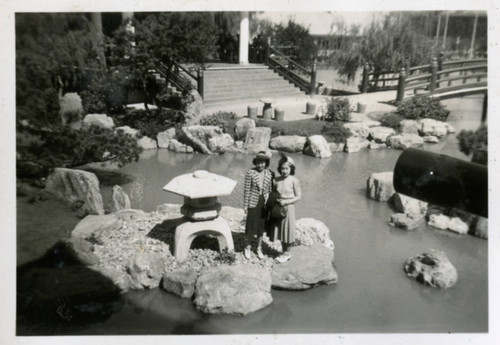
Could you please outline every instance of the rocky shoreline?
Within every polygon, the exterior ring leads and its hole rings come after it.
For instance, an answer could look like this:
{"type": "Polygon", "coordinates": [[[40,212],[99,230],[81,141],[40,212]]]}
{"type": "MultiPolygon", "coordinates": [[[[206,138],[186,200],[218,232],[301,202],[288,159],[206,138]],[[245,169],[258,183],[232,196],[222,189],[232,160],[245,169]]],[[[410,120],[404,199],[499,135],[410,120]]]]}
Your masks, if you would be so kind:
{"type": "Polygon", "coordinates": [[[181,205],[164,204],[159,206],[156,211],[148,213],[139,210],[127,209],[104,215],[89,215],[76,226],[67,242],[81,263],[108,278],[123,292],[161,287],[168,292],[184,298],[192,298],[198,310],[208,313],[246,314],[264,307],[272,302],[271,289],[304,290],[320,285],[337,283],[337,274],[334,267],[334,244],[330,238],[328,228],[318,220],[303,218],[297,220],[296,241],[291,260],[285,264],[275,263],[274,258],[280,254],[280,243],[274,243],[265,239],[263,247],[265,258],[260,261],[254,254],[249,261],[242,254],[244,243],[244,210],[223,206],[220,214],[230,225],[235,246],[235,253],[219,253],[216,239],[209,236],[199,236],[193,243],[186,260],[178,263],[172,253],[176,225],[182,222],[181,205]],[[253,285],[253,289],[245,288],[253,285]]]}

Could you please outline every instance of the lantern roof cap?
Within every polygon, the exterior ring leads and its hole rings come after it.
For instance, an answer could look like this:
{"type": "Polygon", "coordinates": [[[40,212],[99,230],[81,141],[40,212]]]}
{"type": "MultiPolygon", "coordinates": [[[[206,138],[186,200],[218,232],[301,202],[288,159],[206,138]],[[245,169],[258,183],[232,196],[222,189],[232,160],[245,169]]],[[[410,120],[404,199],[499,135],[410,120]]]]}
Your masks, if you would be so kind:
{"type": "Polygon", "coordinates": [[[166,191],[193,199],[201,198],[222,196],[231,194],[237,183],[235,180],[203,170],[198,170],[191,173],[180,175],[174,178],[162,188],[166,191]]]}

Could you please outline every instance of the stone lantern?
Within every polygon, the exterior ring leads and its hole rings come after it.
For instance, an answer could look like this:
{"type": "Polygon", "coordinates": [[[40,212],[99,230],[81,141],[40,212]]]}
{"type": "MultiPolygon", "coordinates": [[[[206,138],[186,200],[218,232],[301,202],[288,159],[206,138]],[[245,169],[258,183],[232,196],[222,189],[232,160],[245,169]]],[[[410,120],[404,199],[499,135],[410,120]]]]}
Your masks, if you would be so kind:
{"type": "Polygon", "coordinates": [[[186,220],[176,227],[175,233],[174,250],[174,254],[177,260],[182,262],[186,259],[192,241],[199,235],[212,235],[216,236],[221,251],[225,249],[233,252],[234,246],[230,227],[225,219],[219,216],[221,205],[217,201],[217,197],[231,194],[237,182],[229,178],[208,172],[204,170],[199,170],[192,173],[181,175],[176,177],[163,187],[164,190],[184,197],[184,204],[180,209],[186,220]]]}

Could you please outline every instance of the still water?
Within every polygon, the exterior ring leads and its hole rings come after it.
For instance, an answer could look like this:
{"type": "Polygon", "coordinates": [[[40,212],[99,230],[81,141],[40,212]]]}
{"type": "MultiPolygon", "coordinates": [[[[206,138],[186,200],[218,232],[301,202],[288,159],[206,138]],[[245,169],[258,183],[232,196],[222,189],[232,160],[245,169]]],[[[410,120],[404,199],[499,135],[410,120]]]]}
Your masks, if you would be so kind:
{"type": "MultiPolygon", "coordinates": [[[[335,245],[335,264],[339,277],[338,284],[300,292],[272,291],[274,302],[264,309],[245,316],[211,316],[198,313],[190,301],[177,298],[160,290],[131,292],[123,296],[124,302],[116,312],[104,321],[88,325],[68,334],[102,335],[107,334],[216,334],[285,333],[329,333],[488,332],[488,241],[434,229],[424,224],[414,231],[406,231],[388,226],[389,216],[395,212],[387,203],[370,200],[366,196],[366,179],[374,172],[392,171],[401,151],[387,149],[352,153],[337,153],[327,159],[318,159],[299,154],[291,154],[297,165],[296,175],[302,182],[303,197],[297,206],[297,218],[309,217],[318,219],[327,225],[335,245]],[[406,277],[403,270],[404,260],[432,248],[444,251],[458,271],[458,282],[452,289],[442,290],[426,287],[406,277]]],[[[144,153],[139,161],[117,170],[131,178],[121,186],[131,197],[133,208],[151,211],[163,203],[182,203],[181,197],[163,191],[162,187],[177,175],[203,169],[235,179],[239,182],[231,195],[220,199],[223,205],[242,207],[244,173],[251,165],[251,156],[231,153],[217,156],[174,154],[166,150],[151,150],[144,153]]],[[[452,112],[449,122],[458,129],[476,129],[479,125],[482,101],[481,97],[470,97],[445,103],[452,112]]],[[[450,135],[438,144],[427,145],[424,149],[466,159],[458,150],[455,136],[450,135]]],[[[108,198],[112,185],[102,186],[104,198],[108,198]]],[[[276,154],[271,160],[271,169],[275,170],[279,159],[276,154]]]]}

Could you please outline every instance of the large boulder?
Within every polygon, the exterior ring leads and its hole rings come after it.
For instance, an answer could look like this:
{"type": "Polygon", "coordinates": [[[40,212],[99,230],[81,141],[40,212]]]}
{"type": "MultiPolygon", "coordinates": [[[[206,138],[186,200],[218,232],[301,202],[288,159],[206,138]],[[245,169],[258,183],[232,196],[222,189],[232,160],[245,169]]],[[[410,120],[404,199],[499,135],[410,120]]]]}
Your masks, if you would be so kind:
{"type": "Polygon", "coordinates": [[[202,153],[207,154],[223,153],[229,144],[226,137],[223,136],[223,132],[221,128],[217,126],[207,126],[194,125],[182,127],[182,132],[187,144],[202,153]]]}
{"type": "Polygon", "coordinates": [[[474,236],[485,239],[489,238],[488,237],[488,219],[483,217],[477,216],[475,220],[472,223],[470,227],[469,233],[474,236]]]}
{"type": "Polygon", "coordinates": [[[71,239],[79,239],[88,240],[100,244],[104,243],[104,239],[114,232],[118,231],[121,226],[121,223],[117,217],[112,214],[107,215],[89,215],[80,221],[76,226],[71,233],[71,239]]]}
{"type": "Polygon", "coordinates": [[[60,199],[74,205],[77,203],[81,203],[84,211],[90,214],[104,214],[103,200],[99,187],[99,182],[96,175],[90,172],[79,170],[63,168],[56,168],[49,176],[46,183],[46,190],[53,194],[60,199]]]}
{"type": "Polygon", "coordinates": [[[171,139],[169,143],[168,150],[178,153],[194,153],[194,149],[192,147],[179,142],[179,141],[175,139],[171,139]]]}
{"type": "Polygon", "coordinates": [[[264,151],[268,149],[271,135],[271,128],[267,127],[256,127],[254,128],[250,128],[247,132],[244,147],[248,152],[255,152],[264,151]]]}
{"type": "Polygon", "coordinates": [[[404,265],[404,269],[408,277],[414,278],[421,283],[430,286],[445,289],[454,286],[457,280],[457,272],[455,267],[453,266],[444,252],[430,249],[429,251],[408,259],[404,265]]]}
{"type": "Polygon", "coordinates": [[[413,198],[407,196],[399,193],[395,193],[393,201],[394,205],[399,212],[406,214],[417,215],[422,217],[426,214],[428,206],[426,202],[413,198]]]}
{"type": "Polygon", "coordinates": [[[157,141],[146,136],[144,136],[137,141],[138,146],[145,150],[154,149],[158,148],[157,141]]]}
{"type": "Polygon", "coordinates": [[[370,143],[367,139],[360,137],[356,136],[352,136],[352,137],[347,138],[344,149],[345,152],[351,153],[358,152],[362,149],[369,147],[370,143]]]}
{"type": "Polygon", "coordinates": [[[345,123],[343,126],[351,131],[352,135],[355,136],[367,139],[370,133],[370,127],[364,122],[351,122],[349,123],[345,123]]]}
{"type": "Polygon", "coordinates": [[[401,133],[414,134],[418,135],[420,126],[419,125],[416,120],[412,120],[406,119],[401,121],[399,125],[399,129],[401,133]]]}
{"type": "Polygon", "coordinates": [[[234,129],[235,135],[235,139],[238,140],[244,140],[249,129],[251,128],[255,128],[256,126],[255,122],[253,119],[247,118],[242,118],[236,122],[234,129]]]}
{"type": "Polygon", "coordinates": [[[309,247],[302,246],[292,247],[291,252],[291,259],[284,263],[274,265],[272,272],[272,287],[277,289],[294,290],[306,290],[321,285],[336,283],[338,279],[337,273],[333,266],[333,262],[334,256],[333,251],[320,244],[316,244],[309,247]]]}
{"type": "Polygon", "coordinates": [[[390,216],[389,225],[400,228],[406,230],[412,230],[416,228],[424,222],[425,217],[424,216],[413,214],[397,213],[390,216]]]}
{"type": "Polygon", "coordinates": [[[322,222],[318,220],[311,218],[301,218],[296,221],[295,240],[295,244],[305,246],[311,246],[315,244],[321,244],[330,249],[334,251],[334,244],[330,237],[330,231],[326,225],[322,222]]]}
{"type": "Polygon", "coordinates": [[[388,146],[390,146],[395,149],[399,149],[403,150],[409,148],[418,148],[423,146],[423,139],[419,135],[413,134],[404,133],[400,135],[396,135],[388,137],[387,142],[388,146]]]}
{"type": "Polygon", "coordinates": [[[92,125],[97,126],[102,128],[113,129],[115,126],[114,122],[112,118],[104,114],[89,114],[84,117],[83,122],[84,127],[88,127],[92,125]]]}
{"type": "Polygon", "coordinates": [[[161,254],[152,252],[146,253],[138,251],[134,257],[130,259],[130,261],[126,269],[130,277],[130,286],[134,289],[145,289],[143,288],[152,289],[158,287],[164,272],[165,262],[161,254]]]}
{"type": "Polygon", "coordinates": [[[202,115],[203,105],[203,100],[197,91],[198,90],[192,89],[189,93],[187,97],[188,103],[187,101],[186,109],[184,113],[185,123],[189,125],[198,123],[199,120],[202,115]]]}
{"type": "Polygon", "coordinates": [[[439,138],[435,136],[423,136],[422,138],[425,143],[437,143],[439,142],[439,138]]]}
{"type": "Polygon", "coordinates": [[[121,186],[117,185],[115,185],[112,190],[112,196],[111,201],[109,206],[110,212],[115,212],[124,209],[129,209],[131,208],[131,204],[130,199],[126,192],[123,190],[121,186]]]}
{"type": "Polygon", "coordinates": [[[287,152],[302,152],[306,143],[306,137],[302,136],[293,135],[291,136],[279,136],[274,138],[270,140],[269,147],[276,150],[287,152]]]}
{"type": "Polygon", "coordinates": [[[272,303],[271,288],[271,275],[268,270],[251,265],[237,265],[231,266],[223,265],[218,267],[209,269],[202,271],[196,282],[194,303],[199,311],[211,314],[238,314],[245,315],[263,308],[272,303]]]}
{"type": "Polygon", "coordinates": [[[180,268],[164,274],[162,281],[162,286],[166,291],[175,295],[182,298],[186,298],[190,299],[194,294],[195,288],[195,284],[198,277],[198,272],[192,269],[186,268],[180,268]]]}
{"type": "Polygon", "coordinates": [[[432,136],[441,137],[445,136],[448,132],[448,127],[446,123],[444,122],[433,119],[431,119],[425,118],[427,119],[422,119],[418,121],[419,126],[419,133],[423,136],[432,136]]]}
{"type": "Polygon", "coordinates": [[[378,143],[386,143],[388,137],[396,134],[395,130],[391,128],[387,127],[380,126],[378,127],[373,127],[369,129],[369,134],[370,140],[374,141],[378,143]]]}
{"type": "Polygon", "coordinates": [[[373,173],[367,180],[367,196],[372,199],[379,201],[387,201],[393,196],[395,192],[393,184],[393,172],[381,172],[379,173],[373,173]]]}
{"type": "Polygon", "coordinates": [[[317,158],[326,158],[331,157],[332,154],[330,150],[329,146],[325,138],[321,135],[308,136],[303,153],[317,158]]]}
{"type": "Polygon", "coordinates": [[[463,221],[458,217],[449,217],[445,215],[441,214],[430,214],[428,223],[429,225],[441,230],[448,230],[460,234],[464,235],[469,232],[469,228],[468,224],[463,221]]]}
{"type": "Polygon", "coordinates": [[[168,130],[158,133],[157,136],[158,147],[161,148],[168,148],[171,140],[175,138],[176,132],[175,128],[169,128],[168,130]]]}

